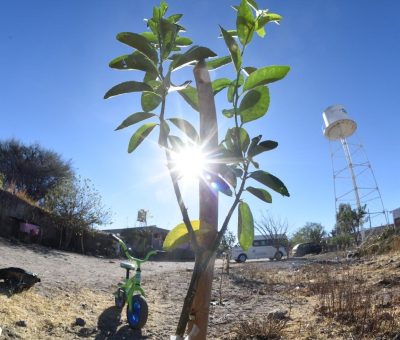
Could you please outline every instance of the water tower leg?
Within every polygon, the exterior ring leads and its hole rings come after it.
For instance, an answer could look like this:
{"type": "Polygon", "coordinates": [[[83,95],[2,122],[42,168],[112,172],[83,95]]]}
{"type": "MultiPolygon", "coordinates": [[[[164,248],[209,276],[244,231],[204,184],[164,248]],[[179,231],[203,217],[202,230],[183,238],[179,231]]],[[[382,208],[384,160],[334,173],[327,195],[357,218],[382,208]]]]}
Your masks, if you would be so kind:
{"type": "MultiPolygon", "coordinates": [[[[351,155],[349,147],[346,138],[340,138],[344,152],[348,165],[351,175],[352,183],[354,188],[356,203],[357,207],[360,212],[361,209],[361,205],[360,200],[356,178],[354,171],[351,155]]],[[[365,237],[365,233],[364,228],[362,222],[360,226],[361,236],[361,241],[363,242],[365,237]]]]}

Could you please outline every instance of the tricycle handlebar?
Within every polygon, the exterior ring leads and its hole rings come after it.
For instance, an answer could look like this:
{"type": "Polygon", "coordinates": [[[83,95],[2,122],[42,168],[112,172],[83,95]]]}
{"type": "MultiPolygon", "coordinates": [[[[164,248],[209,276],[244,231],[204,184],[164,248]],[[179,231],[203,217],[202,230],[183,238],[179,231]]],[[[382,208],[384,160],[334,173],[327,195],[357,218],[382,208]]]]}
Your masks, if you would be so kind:
{"type": "Polygon", "coordinates": [[[110,233],[109,236],[113,238],[114,240],[118,241],[125,255],[130,261],[134,261],[139,265],[142,263],[147,262],[150,257],[159,253],[163,253],[165,251],[159,250],[152,250],[146,254],[145,258],[144,259],[140,259],[132,257],[129,252],[129,249],[124,242],[124,241],[114,234],[110,233]]]}
{"type": "Polygon", "coordinates": [[[121,239],[114,234],[110,233],[109,236],[113,238],[115,240],[119,242],[120,240],[121,239]]]}

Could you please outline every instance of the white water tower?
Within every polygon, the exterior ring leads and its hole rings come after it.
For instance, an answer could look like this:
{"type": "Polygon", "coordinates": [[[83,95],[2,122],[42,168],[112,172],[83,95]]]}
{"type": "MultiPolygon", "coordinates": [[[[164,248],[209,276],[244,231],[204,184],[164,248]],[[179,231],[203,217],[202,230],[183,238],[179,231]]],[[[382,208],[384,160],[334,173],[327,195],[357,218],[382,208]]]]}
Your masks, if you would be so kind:
{"type": "MultiPolygon", "coordinates": [[[[349,118],[348,114],[344,107],[340,105],[331,105],[323,113],[324,126],[323,135],[330,141],[335,199],[335,209],[337,214],[340,203],[351,204],[352,209],[363,207],[365,204],[367,214],[364,220],[370,227],[375,226],[388,225],[388,219],[377,183],[375,176],[362,144],[356,141],[355,132],[357,128],[356,122],[349,118]]],[[[364,226],[361,224],[361,239],[365,238],[364,226]]]]}

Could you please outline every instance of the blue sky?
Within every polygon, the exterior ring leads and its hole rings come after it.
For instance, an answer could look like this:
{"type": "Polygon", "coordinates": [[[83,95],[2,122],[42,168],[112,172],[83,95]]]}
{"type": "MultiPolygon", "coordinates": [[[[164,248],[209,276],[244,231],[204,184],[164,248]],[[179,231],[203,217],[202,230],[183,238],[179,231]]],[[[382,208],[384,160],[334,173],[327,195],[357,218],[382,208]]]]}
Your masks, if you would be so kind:
{"type": "MultiPolygon", "coordinates": [[[[139,74],[120,72],[108,68],[108,62],[115,57],[129,52],[129,48],[115,40],[115,35],[121,31],[141,32],[146,29],[142,18],[150,17],[154,1],[103,0],[89,1],[14,0],[4,3],[0,15],[0,104],[0,139],[16,138],[26,143],[36,142],[61,154],[65,160],[71,159],[78,174],[91,179],[103,198],[104,203],[114,212],[114,227],[134,226],[137,211],[142,208],[150,211],[149,223],[170,229],[181,221],[162,155],[154,143],[146,142],[133,154],[127,154],[127,144],[134,129],[115,132],[114,128],[130,114],[140,110],[139,96],[134,94],[103,100],[104,93],[117,83],[138,78],[139,74]]],[[[335,223],[334,196],[329,144],[322,134],[322,113],[327,106],[338,103],[345,106],[349,114],[358,124],[357,134],[364,146],[375,173],[386,209],[391,210],[400,207],[399,148],[398,80],[400,76],[400,22],[398,18],[400,3],[396,1],[332,0],[259,1],[259,5],[285,17],[280,26],[269,26],[266,38],[255,41],[245,57],[246,64],[259,67],[269,65],[291,65],[291,71],[285,79],[270,86],[271,104],[267,115],[256,123],[249,123],[249,132],[263,134],[264,138],[278,141],[280,147],[258,158],[262,168],[276,175],[284,181],[291,194],[289,199],[274,193],[272,206],[245,195],[257,221],[262,211],[287,220],[291,232],[309,222],[320,222],[329,232],[335,223]]],[[[224,42],[219,38],[218,23],[227,28],[234,28],[235,14],[230,8],[234,1],[175,1],[169,1],[170,13],[185,13],[181,23],[188,29],[186,35],[199,45],[207,46],[221,56],[228,54],[224,42]]],[[[169,113],[197,119],[189,107],[174,96],[168,104],[169,113]]],[[[192,220],[197,218],[196,188],[191,188],[184,193],[192,220]]],[[[212,74],[213,78],[233,74],[231,66],[212,74]]],[[[229,206],[229,200],[221,197],[220,210],[221,219],[229,206]]],[[[218,94],[217,109],[226,108],[225,94],[218,94]]],[[[177,79],[192,79],[190,70],[180,74],[177,79]]],[[[226,119],[220,115],[220,126],[226,126],[226,119]]],[[[231,230],[236,231],[236,218],[230,224],[231,230]]]]}

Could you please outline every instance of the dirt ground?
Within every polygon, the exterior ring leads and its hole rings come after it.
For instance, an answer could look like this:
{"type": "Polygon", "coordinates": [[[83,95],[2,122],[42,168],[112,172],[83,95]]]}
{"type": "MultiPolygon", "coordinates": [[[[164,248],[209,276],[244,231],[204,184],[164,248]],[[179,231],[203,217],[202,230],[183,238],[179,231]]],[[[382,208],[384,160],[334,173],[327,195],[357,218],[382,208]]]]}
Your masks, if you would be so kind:
{"type": "MultiPolygon", "coordinates": [[[[76,339],[80,338],[99,339],[169,339],[174,332],[193,267],[192,262],[149,262],[142,267],[142,283],[147,295],[149,307],[149,319],[141,333],[134,332],[127,326],[125,310],[121,313],[114,305],[112,293],[124,274],[117,259],[103,259],[54,250],[34,245],[16,244],[0,238],[0,267],[20,267],[38,274],[42,281],[27,291],[9,296],[4,292],[0,292],[0,339],[76,339]]],[[[369,284],[382,294],[391,296],[385,306],[386,320],[391,325],[381,332],[381,339],[394,339],[397,333],[400,340],[400,326],[396,320],[400,318],[400,254],[347,263],[337,259],[337,253],[332,255],[305,259],[290,259],[278,262],[262,261],[252,261],[241,264],[231,263],[230,274],[222,273],[222,261],[217,259],[213,290],[208,339],[355,339],[372,338],[342,320],[332,318],[322,307],[326,307],[318,298],[321,285],[319,279],[325,271],[333,272],[334,277],[349,273],[357,273],[368,279],[369,284]]]]}

